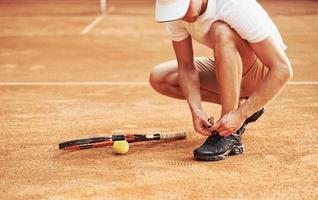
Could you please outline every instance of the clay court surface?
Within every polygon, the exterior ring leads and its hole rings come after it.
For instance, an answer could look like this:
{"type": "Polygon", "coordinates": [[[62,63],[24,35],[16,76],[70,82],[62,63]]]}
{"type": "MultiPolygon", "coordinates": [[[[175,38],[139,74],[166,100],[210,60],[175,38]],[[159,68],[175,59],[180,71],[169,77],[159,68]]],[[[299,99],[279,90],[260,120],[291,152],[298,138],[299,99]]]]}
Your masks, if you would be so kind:
{"type": "MultiPolygon", "coordinates": [[[[154,92],[147,83],[150,70],[156,65],[175,58],[163,25],[154,23],[154,1],[146,0],[142,1],[114,0],[108,2],[109,13],[84,35],[83,30],[99,16],[99,0],[61,0],[55,1],[41,0],[0,0],[0,177],[0,199],[46,199],[50,200],[77,199],[318,199],[318,83],[317,58],[318,30],[318,1],[261,1],[279,28],[288,46],[288,54],[293,64],[294,76],[281,95],[268,105],[265,115],[256,123],[249,126],[243,137],[246,149],[242,156],[228,157],[225,161],[213,162],[200,162],[193,159],[193,149],[201,145],[205,138],[193,131],[190,113],[185,102],[164,97],[154,92]],[[169,133],[187,130],[189,138],[173,142],[151,142],[131,144],[128,155],[116,156],[110,147],[72,152],[58,150],[57,143],[70,139],[120,133],[169,133]]],[[[195,44],[196,56],[213,56],[209,49],[195,44]]],[[[220,108],[216,105],[204,104],[207,113],[218,117],[220,108]]]]}

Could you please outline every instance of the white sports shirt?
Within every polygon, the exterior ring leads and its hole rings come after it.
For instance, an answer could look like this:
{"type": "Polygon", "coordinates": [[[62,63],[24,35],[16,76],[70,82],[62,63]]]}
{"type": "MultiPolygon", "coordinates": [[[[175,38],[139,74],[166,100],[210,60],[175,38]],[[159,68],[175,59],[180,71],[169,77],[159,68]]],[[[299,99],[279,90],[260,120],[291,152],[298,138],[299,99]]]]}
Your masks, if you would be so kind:
{"type": "Polygon", "coordinates": [[[191,23],[181,20],[166,22],[166,28],[172,40],[176,41],[180,41],[186,38],[190,35],[195,40],[204,45],[209,46],[208,42],[204,38],[213,23],[218,20],[226,22],[231,27],[244,39],[251,43],[254,43],[262,41],[268,37],[272,37],[275,42],[285,51],[286,47],[279,32],[279,31],[266,12],[256,0],[208,0],[207,10],[201,15],[199,17],[195,23],[191,23]]]}

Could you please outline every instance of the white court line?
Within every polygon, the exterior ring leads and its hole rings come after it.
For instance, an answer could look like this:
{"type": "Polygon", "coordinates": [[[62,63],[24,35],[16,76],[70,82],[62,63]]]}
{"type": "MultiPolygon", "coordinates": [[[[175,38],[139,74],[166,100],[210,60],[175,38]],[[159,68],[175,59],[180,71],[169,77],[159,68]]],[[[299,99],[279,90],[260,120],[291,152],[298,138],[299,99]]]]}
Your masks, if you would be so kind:
{"type": "Polygon", "coordinates": [[[298,82],[300,81],[297,82],[291,81],[286,84],[291,85],[318,85],[318,81],[307,81],[301,82],[302,81],[298,82]]]}
{"type": "Polygon", "coordinates": [[[147,82],[24,82],[20,81],[22,82],[0,82],[0,86],[114,86],[119,85],[117,86],[136,85],[149,85],[149,83],[147,82]]]}
{"type": "MultiPolygon", "coordinates": [[[[110,81],[105,82],[101,81],[101,82],[56,82],[26,82],[22,81],[20,82],[0,82],[0,86],[122,86],[132,85],[140,86],[138,85],[148,86],[149,84],[150,83],[143,81],[145,82],[108,82],[110,81]]],[[[291,85],[318,85],[318,82],[307,82],[303,81],[305,82],[289,82],[286,84],[291,85]]]]}
{"type": "Polygon", "coordinates": [[[102,14],[101,16],[98,17],[92,22],[88,25],[81,31],[81,35],[84,35],[91,31],[103,18],[102,14]]]}

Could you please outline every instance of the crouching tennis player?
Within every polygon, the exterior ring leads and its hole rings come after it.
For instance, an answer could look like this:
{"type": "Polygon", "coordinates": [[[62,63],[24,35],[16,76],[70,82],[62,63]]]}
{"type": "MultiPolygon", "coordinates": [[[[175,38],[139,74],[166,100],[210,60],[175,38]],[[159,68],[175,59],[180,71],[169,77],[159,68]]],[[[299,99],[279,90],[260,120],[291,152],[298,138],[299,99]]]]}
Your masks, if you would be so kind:
{"type": "Polygon", "coordinates": [[[156,0],[156,21],[164,23],[171,38],[176,57],[176,60],[165,62],[155,67],[150,76],[150,83],[157,92],[174,98],[187,100],[192,116],[193,124],[196,131],[208,137],[202,146],[194,150],[194,157],[203,160],[222,160],[228,155],[237,155],[242,153],[244,148],[241,138],[247,124],[256,121],[264,112],[263,107],[277,95],[292,76],[291,64],[285,53],[286,47],[278,30],[266,12],[256,0],[156,0]],[[208,118],[202,107],[202,100],[221,105],[221,118],[214,123],[213,118],[208,118]],[[213,50],[214,59],[206,57],[194,57],[192,39],[213,50]]]}

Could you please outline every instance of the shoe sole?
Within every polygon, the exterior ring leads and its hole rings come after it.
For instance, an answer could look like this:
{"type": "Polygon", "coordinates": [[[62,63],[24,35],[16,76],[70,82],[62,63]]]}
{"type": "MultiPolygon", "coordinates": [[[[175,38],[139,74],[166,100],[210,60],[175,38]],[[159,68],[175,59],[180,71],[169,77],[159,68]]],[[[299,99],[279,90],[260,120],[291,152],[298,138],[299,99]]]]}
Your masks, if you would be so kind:
{"type": "Polygon", "coordinates": [[[224,153],[219,155],[207,156],[205,156],[195,155],[195,158],[200,160],[211,161],[216,161],[223,160],[228,156],[240,155],[241,154],[244,152],[244,145],[242,144],[238,145],[235,145],[230,149],[224,153]]]}

